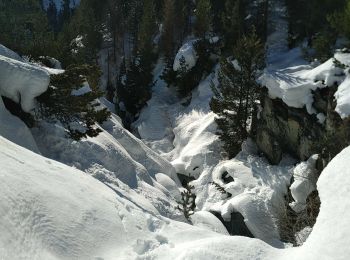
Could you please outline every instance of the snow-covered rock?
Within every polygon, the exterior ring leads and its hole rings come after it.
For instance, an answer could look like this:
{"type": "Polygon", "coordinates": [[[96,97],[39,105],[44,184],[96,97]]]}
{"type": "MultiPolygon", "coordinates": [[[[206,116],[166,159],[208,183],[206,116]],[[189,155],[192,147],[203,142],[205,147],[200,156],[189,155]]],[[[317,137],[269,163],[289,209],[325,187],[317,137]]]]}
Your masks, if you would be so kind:
{"type": "Polygon", "coordinates": [[[331,87],[336,84],[339,85],[339,89],[335,96],[338,104],[336,110],[343,119],[350,114],[350,110],[348,107],[348,98],[350,95],[348,90],[349,82],[349,76],[347,70],[339,67],[336,63],[337,60],[345,65],[349,65],[350,54],[344,53],[336,53],[333,58],[320,65],[315,67],[315,64],[297,66],[268,70],[266,72],[260,79],[260,83],[268,88],[269,96],[274,99],[277,98],[282,99],[284,103],[293,108],[301,108],[306,107],[309,114],[314,114],[316,111],[313,106],[314,99],[312,92],[313,91],[319,88],[331,87]]]}
{"type": "Polygon", "coordinates": [[[315,165],[319,155],[313,155],[307,162],[302,162],[295,167],[293,171],[294,182],[292,184],[290,188],[291,193],[294,200],[290,205],[293,210],[297,212],[300,212],[305,209],[306,205],[306,201],[308,197],[316,188],[316,183],[317,179],[315,165]]]}
{"type": "Polygon", "coordinates": [[[0,95],[4,96],[12,100],[17,103],[21,104],[22,109],[26,112],[31,112],[35,107],[35,98],[43,93],[47,90],[50,81],[49,72],[43,68],[3,56],[0,56],[0,95]]]}
{"type": "Polygon", "coordinates": [[[176,71],[180,70],[181,68],[181,59],[185,58],[184,59],[187,70],[189,70],[195,66],[198,58],[197,55],[196,51],[193,44],[197,41],[195,39],[184,44],[179,50],[175,58],[173,66],[173,70],[176,71]]]}

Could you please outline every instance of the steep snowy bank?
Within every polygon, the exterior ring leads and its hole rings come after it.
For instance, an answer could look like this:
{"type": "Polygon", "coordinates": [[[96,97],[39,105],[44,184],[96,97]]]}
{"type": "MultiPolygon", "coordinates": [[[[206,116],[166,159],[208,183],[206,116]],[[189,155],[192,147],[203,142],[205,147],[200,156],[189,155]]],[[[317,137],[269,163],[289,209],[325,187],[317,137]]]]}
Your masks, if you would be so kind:
{"type": "Polygon", "coordinates": [[[233,254],[242,257],[247,253],[241,249],[237,253],[235,249],[242,248],[244,241],[245,247],[258,247],[262,249],[254,253],[248,253],[252,256],[264,256],[269,249],[261,242],[253,240],[249,242],[241,238],[232,238],[209,231],[166,219],[160,216],[158,211],[148,204],[146,199],[139,197],[137,202],[130,202],[129,197],[133,195],[121,185],[114,185],[113,190],[86,174],[78,170],[45,158],[24,149],[0,137],[0,161],[2,166],[0,173],[0,194],[2,199],[0,203],[0,255],[5,259],[144,259],[148,259],[152,256],[158,259],[187,259],[191,256],[197,259],[206,252],[211,256],[219,256],[223,259],[230,259],[233,254]]]}
{"type": "Polygon", "coordinates": [[[58,124],[41,123],[39,127],[32,130],[33,135],[43,155],[79,169],[90,174],[101,181],[114,187],[115,183],[123,182],[120,184],[128,188],[134,196],[128,198],[136,203],[142,196],[147,198],[150,203],[160,211],[163,215],[182,218],[180,212],[175,212],[176,204],[174,197],[180,196],[177,186],[181,186],[180,185],[174,169],[171,164],[154,152],[138,139],[121,126],[120,120],[117,116],[114,115],[100,127],[102,132],[96,137],[84,139],[78,142],[68,138],[67,137],[63,128],[58,124]],[[156,181],[158,173],[162,173],[172,180],[172,184],[166,188],[156,181]]]}

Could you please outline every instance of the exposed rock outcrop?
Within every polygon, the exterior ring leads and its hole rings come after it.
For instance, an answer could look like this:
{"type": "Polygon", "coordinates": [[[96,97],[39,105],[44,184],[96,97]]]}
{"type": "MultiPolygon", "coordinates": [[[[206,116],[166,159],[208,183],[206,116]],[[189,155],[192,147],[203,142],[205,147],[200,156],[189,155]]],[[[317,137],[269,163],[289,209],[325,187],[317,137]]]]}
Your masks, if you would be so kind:
{"type": "Polygon", "coordinates": [[[289,107],[280,99],[271,99],[268,95],[267,91],[264,90],[261,97],[261,110],[258,116],[256,127],[256,141],[259,148],[265,155],[272,164],[277,164],[281,161],[283,153],[287,153],[303,161],[308,159],[312,155],[316,153],[322,153],[324,162],[322,168],[336,153],[349,144],[350,138],[348,132],[349,124],[349,120],[342,120],[334,110],[336,106],[336,102],[334,99],[334,94],[337,90],[337,86],[329,88],[318,89],[313,93],[314,99],[313,106],[318,113],[311,115],[303,107],[302,109],[289,107]],[[338,139],[337,143],[333,142],[338,139]]]}

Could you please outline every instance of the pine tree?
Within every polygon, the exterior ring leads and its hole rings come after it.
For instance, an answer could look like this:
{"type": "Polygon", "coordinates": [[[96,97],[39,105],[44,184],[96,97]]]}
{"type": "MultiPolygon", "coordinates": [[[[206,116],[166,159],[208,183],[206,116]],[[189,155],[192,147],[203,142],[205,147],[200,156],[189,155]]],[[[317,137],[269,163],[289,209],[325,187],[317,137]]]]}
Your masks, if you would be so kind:
{"type": "Polygon", "coordinates": [[[227,49],[231,49],[235,42],[243,35],[244,29],[244,22],[245,12],[244,1],[240,0],[226,0],[225,4],[225,8],[221,18],[223,34],[225,39],[227,49]]]}
{"type": "Polygon", "coordinates": [[[39,50],[42,55],[49,55],[53,53],[55,49],[53,35],[48,23],[47,17],[41,6],[39,1],[35,0],[4,0],[0,2],[0,39],[1,43],[17,52],[31,56],[37,56],[39,50]]]}
{"type": "Polygon", "coordinates": [[[195,201],[196,197],[194,193],[191,191],[195,188],[193,186],[189,185],[188,185],[184,188],[187,190],[182,191],[181,194],[181,201],[177,203],[179,203],[179,206],[178,204],[177,209],[181,211],[184,215],[187,220],[190,220],[190,216],[194,214],[195,206],[196,208],[195,201]]]}
{"type": "Polygon", "coordinates": [[[97,109],[100,103],[96,100],[103,95],[98,89],[97,85],[100,74],[100,71],[94,66],[83,65],[81,66],[72,66],[67,68],[63,74],[51,75],[50,84],[49,88],[45,93],[38,97],[39,107],[36,112],[36,116],[37,120],[45,120],[51,122],[59,121],[64,126],[68,135],[75,140],[79,140],[84,137],[90,136],[91,137],[97,136],[102,131],[94,125],[103,122],[109,117],[110,113],[105,109],[97,109]],[[89,82],[89,85],[92,90],[82,94],[74,94],[74,91],[80,89],[84,86],[85,82],[89,82]]]}
{"type": "Polygon", "coordinates": [[[175,23],[174,25],[175,17],[175,7],[174,0],[165,0],[164,2],[163,13],[163,28],[161,41],[162,49],[163,52],[165,57],[165,61],[168,65],[172,67],[173,57],[174,59],[175,53],[175,36],[174,38],[175,32],[175,23]]]}
{"type": "Polygon", "coordinates": [[[349,38],[350,38],[350,0],[347,0],[347,2],[345,7],[343,10],[335,12],[332,14],[328,16],[328,20],[333,28],[338,32],[343,35],[349,38]]]}
{"type": "Polygon", "coordinates": [[[237,43],[234,49],[234,53],[235,61],[230,61],[223,58],[219,74],[219,81],[220,85],[218,87],[212,86],[214,96],[210,104],[211,108],[218,116],[216,120],[219,128],[219,135],[224,144],[224,148],[230,158],[234,157],[240,150],[242,144],[249,134],[249,120],[252,116],[258,95],[257,73],[264,67],[264,49],[256,34],[242,37],[237,43]]]}
{"type": "Polygon", "coordinates": [[[58,11],[55,4],[53,1],[54,0],[50,0],[47,10],[47,15],[49,23],[54,32],[56,33],[60,30],[59,29],[58,11]]]}
{"type": "Polygon", "coordinates": [[[141,20],[139,33],[138,36],[138,49],[139,51],[144,53],[148,52],[152,52],[153,48],[153,40],[156,29],[155,9],[154,5],[153,0],[145,0],[143,4],[143,12],[141,20]]]}
{"type": "Polygon", "coordinates": [[[195,15],[196,19],[194,27],[195,29],[195,35],[198,37],[205,38],[207,32],[208,33],[211,29],[212,24],[212,20],[211,5],[210,0],[197,0],[195,15]]]}
{"type": "Polygon", "coordinates": [[[125,69],[125,74],[121,71],[120,76],[120,80],[118,80],[117,93],[118,101],[123,102],[127,111],[133,115],[136,115],[151,97],[151,88],[153,84],[152,82],[153,78],[152,74],[145,70],[137,57],[130,63],[128,69],[121,65],[121,70],[125,69]],[[146,81],[149,84],[145,84],[146,81]]]}

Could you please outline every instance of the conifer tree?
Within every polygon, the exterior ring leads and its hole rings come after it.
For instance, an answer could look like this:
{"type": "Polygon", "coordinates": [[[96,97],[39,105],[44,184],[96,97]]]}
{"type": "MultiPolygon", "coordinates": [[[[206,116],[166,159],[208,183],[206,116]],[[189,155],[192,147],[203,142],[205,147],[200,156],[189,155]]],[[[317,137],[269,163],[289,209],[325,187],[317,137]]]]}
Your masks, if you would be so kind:
{"type": "Polygon", "coordinates": [[[47,17],[41,6],[39,1],[35,0],[2,0],[0,3],[0,39],[1,43],[17,52],[31,56],[37,56],[39,50],[42,55],[50,55],[55,50],[54,45],[53,34],[50,30],[47,17]]]}
{"type": "Polygon", "coordinates": [[[254,32],[252,35],[242,37],[237,43],[234,49],[234,53],[235,61],[222,59],[219,75],[219,87],[212,86],[214,95],[210,104],[211,108],[218,116],[216,120],[219,128],[219,135],[224,144],[224,148],[231,158],[235,156],[240,150],[242,144],[249,134],[249,120],[252,115],[259,91],[257,82],[256,81],[258,73],[264,66],[264,51],[263,46],[254,32]]]}
{"type": "Polygon", "coordinates": [[[211,30],[212,22],[211,4],[210,0],[197,0],[196,5],[196,9],[195,13],[196,19],[194,27],[195,27],[195,33],[197,37],[200,37],[205,38],[206,34],[207,33],[211,30]]]}
{"type": "Polygon", "coordinates": [[[225,5],[224,11],[221,17],[222,27],[223,33],[225,40],[227,49],[231,49],[235,42],[240,38],[244,31],[244,19],[245,9],[244,4],[242,0],[226,0],[225,5]]]}
{"type": "Polygon", "coordinates": [[[102,92],[99,91],[97,85],[100,73],[96,66],[83,65],[81,66],[71,66],[66,69],[64,73],[55,75],[51,75],[50,85],[47,91],[37,98],[39,103],[39,107],[36,114],[37,120],[45,120],[51,122],[59,121],[64,126],[68,135],[75,140],[79,140],[84,137],[88,136],[93,137],[99,135],[100,129],[95,126],[95,123],[102,123],[109,117],[110,113],[105,109],[96,109],[99,105],[98,98],[102,96],[102,92]],[[88,81],[91,91],[84,91],[84,93],[74,92],[85,86],[88,81]]]}
{"type": "Polygon", "coordinates": [[[335,12],[332,14],[328,16],[328,20],[331,24],[332,27],[339,33],[349,38],[350,40],[350,0],[347,0],[345,8],[343,10],[335,12]]]}
{"type": "Polygon", "coordinates": [[[138,49],[142,52],[152,51],[153,47],[153,39],[156,27],[155,11],[155,7],[153,1],[154,0],[145,0],[143,4],[143,13],[141,18],[139,35],[138,36],[138,49]]]}
{"type": "Polygon", "coordinates": [[[144,85],[145,82],[152,82],[153,76],[149,73],[144,70],[140,63],[139,59],[135,59],[130,63],[128,69],[122,65],[121,70],[125,70],[125,74],[120,73],[120,78],[118,81],[117,91],[117,95],[119,102],[123,102],[127,111],[135,116],[151,97],[151,91],[152,83],[144,85]]]}
{"type": "Polygon", "coordinates": [[[175,26],[174,22],[175,18],[175,6],[174,1],[176,0],[165,0],[164,2],[163,13],[163,29],[161,42],[162,48],[166,61],[167,64],[168,62],[170,67],[172,64],[174,56],[175,48],[175,40],[174,36],[175,32],[175,26]]]}

